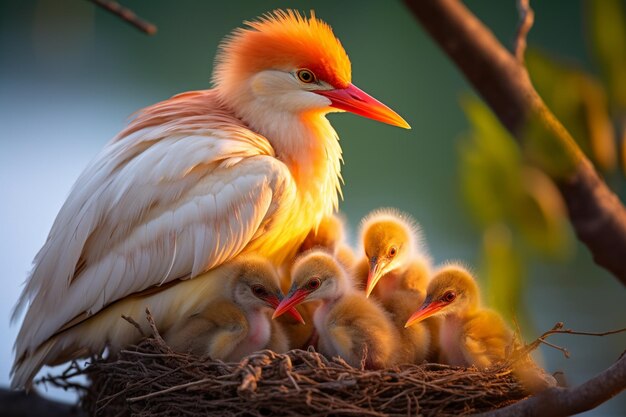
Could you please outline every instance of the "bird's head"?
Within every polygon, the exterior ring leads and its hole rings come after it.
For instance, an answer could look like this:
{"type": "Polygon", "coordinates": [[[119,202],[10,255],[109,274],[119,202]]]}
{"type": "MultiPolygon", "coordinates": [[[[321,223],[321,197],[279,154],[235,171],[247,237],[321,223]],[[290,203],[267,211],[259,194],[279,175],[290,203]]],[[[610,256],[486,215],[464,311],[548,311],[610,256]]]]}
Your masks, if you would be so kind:
{"type": "Polygon", "coordinates": [[[317,247],[325,248],[332,252],[336,249],[339,244],[345,239],[345,228],[344,219],[339,215],[335,214],[323,218],[317,228],[313,230],[311,230],[299,248],[303,252],[317,247]]]}
{"type": "Polygon", "coordinates": [[[292,113],[296,114],[317,113],[323,114],[334,111],[347,111],[404,128],[410,127],[398,114],[351,84],[351,63],[342,45],[334,35],[330,26],[315,17],[312,12],[310,19],[292,10],[277,10],[254,21],[246,22],[247,27],[235,30],[222,44],[218,53],[213,78],[223,101],[237,112],[246,108],[252,112],[261,108],[272,108],[277,114],[292,113]]]}
{"type": "Polygon", "coordinates": [[[461,314],[466,311],[476,308],[479,302],[479,290],[476,282],[470,272],[458,265],[449,265],[442,268],[431,280],[428,287],[426,297],[422,305],[406,322],[405,327],[408,327],[425,319],[432,316],[439,315],[461,314]]]}
{"type": "Polygon", "coordinates": [[[381,209],[373,212],[364,218],[361,224],[361,240],[369,265],[369,269],[366,287],[366,297],[370,295],[375,286],[384,275],[406,264],[414,254],[414,248],[421,242],[421,235],[418,224],[408,215],[393,209],[381,209]]]}
{"type": "Polygon", "coordinates": [[[328,253],[322,250],[312,250],[299,257],[294,264],[292,270],[292,285],[287,295],[276,309],[274,313],[273,318],[277,317],[306,300],[325,299],[333,299],[339,297],[345,290],[348,285],[346,273],[335,258],[328,253]]]}
{"type": "MultiPolygon", "coordinates": [[[[280,289],[278,274],[270,262],[263,258],[257,256],[247,255],[232,262],[233,301],[245,310],[252,310],[267,307],[274,309],[278,306],[283,298],[283,295],[280,289]]],[[[292,308],[287,310],[288,313],[301,323],[305,322],[297,310],[292,308]]]]}

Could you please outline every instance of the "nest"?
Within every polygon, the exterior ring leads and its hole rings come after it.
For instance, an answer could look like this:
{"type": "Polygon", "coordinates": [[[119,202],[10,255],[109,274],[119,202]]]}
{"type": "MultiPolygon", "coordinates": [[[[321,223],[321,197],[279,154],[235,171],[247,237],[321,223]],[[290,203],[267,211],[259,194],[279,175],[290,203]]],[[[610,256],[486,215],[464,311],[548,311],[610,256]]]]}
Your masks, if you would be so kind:
{"type": "Polygon", "coordinates": [[[172,351],[153,326],[154,336],[144,338],[139,344],[123,350],[114,358],[94,360],[83,369],[74,363],[62,376],[49,377],[44,380],[66,388],[81,389],[81,406],[92,416],[201,416],[208,415],[231,416],[417,416],[470,415],[506,406],[528,396],[528,391],[507,363],[489,370],[459,368],[440,364],[404,365],[382,370],[355,369],[340,358],[329,359],[314,351],[294,350],[281,354],[266,350],[252,354],[236,364],[172,351]],[[84,387],[71,382],[72,378],[81,374],[87,375],[91,385],[84,387]]]}

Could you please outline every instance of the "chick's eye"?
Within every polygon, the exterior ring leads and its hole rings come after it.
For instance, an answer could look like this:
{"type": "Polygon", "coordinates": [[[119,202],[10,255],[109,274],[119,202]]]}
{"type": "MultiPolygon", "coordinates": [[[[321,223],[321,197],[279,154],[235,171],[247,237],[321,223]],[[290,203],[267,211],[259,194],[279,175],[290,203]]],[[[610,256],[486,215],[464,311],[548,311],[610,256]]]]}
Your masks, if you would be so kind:
{"type": "Polygon", "coordinates": [[[319,278],[313,278],[309,280],[307,284],[307,288],[310,290],[315,290],[319,288],[321,284],[321,282],[319,278]]]}
{"type": "Polygon", "coordinates": [[[393,246],[389,249],[388,254],[388,256],[391,258],[395,257],[397,253],[398,250],[397,247],[393,246]]]}
{"type": "Polygon", "coordinates": [[[456,297],[456,293],[452,291],[448,291],[443,295],[442,300],[448,303],[454,301],[454,300],[456,297]]]}
{"type": "Polygon", "coordinates": [[[252,287],[252,291],[255,296],[263,296],[267,293],[264,287],[260,285],[256,285],[252,287]]]}
{"type": "Polygon", "coordinates": [[[300,81],[304,83],[312,83],[316,81],[316,78],[314,74],[310,70],[304,69],[302,69],[297,71],[297,76],[300,81]]]}

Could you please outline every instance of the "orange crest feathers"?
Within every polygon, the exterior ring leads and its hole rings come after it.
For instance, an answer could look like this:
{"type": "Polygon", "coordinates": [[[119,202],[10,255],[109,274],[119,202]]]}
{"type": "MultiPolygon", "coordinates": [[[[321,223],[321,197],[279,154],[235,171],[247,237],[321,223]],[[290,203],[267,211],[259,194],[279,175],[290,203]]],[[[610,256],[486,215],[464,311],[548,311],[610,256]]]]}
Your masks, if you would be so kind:
{"type": "Polygon", "coordinates": [[[219,86],[225,79],[244,78],[256,72],[268,69],[289,70],[306,68],[314,72],[317,77],[337,88],[346,88],[351,81],[351,65],[348,57],[340,42],[334,35],[330,26],[316,17],[312,10],[310,19],[293,10],[275,10],[254,21],[244,22],[248,28],[236,29],[222,44],[216,60],[216,67],[214,73],[214,82],[219,86]]]}

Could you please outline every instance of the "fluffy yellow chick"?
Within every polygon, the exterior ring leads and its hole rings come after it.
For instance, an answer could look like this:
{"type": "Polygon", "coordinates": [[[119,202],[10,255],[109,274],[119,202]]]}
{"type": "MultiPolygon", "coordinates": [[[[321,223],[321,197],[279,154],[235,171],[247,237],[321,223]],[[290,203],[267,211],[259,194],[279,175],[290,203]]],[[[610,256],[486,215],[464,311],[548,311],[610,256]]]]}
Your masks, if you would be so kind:
{"type": "Polygon", "coordinates": [[[288,294],[276,309],[273,317],[278,317],[289,309],[305,301],[320,300],[320,305],[315,312],[313,318],[314,324],[319,337],[319,351],[329,357],[339,356],[352,366],[359,367],[363,359],[366,368],[383,368],[394,364],[399,360],[397,348],[400,342],[397,330],[384,309],[353,288],[351,280],[341,265],[332,255],[320,250],[313,250],[305,254],[296,261],[292,273],[293,284],[288,294]]]}
{"type": "Polygon", "coordinates": [[[315,248],[324,248],[334,255],[345,268],[350,269],[356,264],[356,256],[346,241],[346,229],[345,220],[341,214],[335,214],[324,217],[318,227],[310,231],[306,238],[300,247],[299,254],[315,248]]]}
{"type": "Polygon", "coordinates": [[[356,272],[357,277],[364,285],[365,293],[368,297],[372,294],[381,300],[398,289],[419,291],[424,293],[428,284],[431,262],[424,244],[419,227],[411,217],[394,209],[380,209],[369,214],[362,220],[360,237],[365,256],[358,265],[356,272]]]}
{"type": "MultiPolygon", "coordinates": [[[[237,259],[226,271],[222,296],[200,310],[174,324],[164,335],[164,339],[174,350],[194,353],[198,355],[205,355],[226,361],[238,361],[257,350],[270,349],[280,353],[289,350],[288,338],[280,324],[271,320],[271,314],[282,298],[278,275],[268,260],[255,256],[248,256],[237,259]]],[[[289,310],[290,314],[297,320],[303,320],[295,310],[289,310]]]]}
{"type": "Polygon", "coordinates": [[[498,314],[491,310],[482,308],[480,304],[479,289],[472,275],[463,267],[456,265],[448,265],[440,270],[432,279],[428,286],[426,298],[419,309],[408,319],[405,326],[410,327],[429,317],[436,316],[442,316],[443,320],[439,336],[439,342],[442,362],[455,366],[469,366],[474,365],[479,368],[486,368],[504,359],[507,351],[513,343],[513,334],[498,314]]]}

